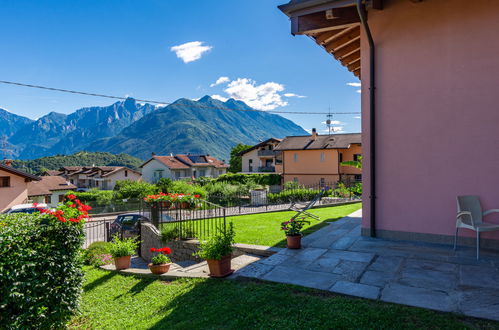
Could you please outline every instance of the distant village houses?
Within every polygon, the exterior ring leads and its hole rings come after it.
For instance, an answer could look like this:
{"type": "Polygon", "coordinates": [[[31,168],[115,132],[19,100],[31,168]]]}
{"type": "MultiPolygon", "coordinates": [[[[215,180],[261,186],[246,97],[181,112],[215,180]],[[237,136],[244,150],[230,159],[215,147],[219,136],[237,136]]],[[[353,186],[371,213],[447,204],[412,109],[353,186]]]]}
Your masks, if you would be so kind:
{"type": "Polygon", "coordinates": [[[30,202],[40,203],[44,203],[51,207],[56,207],[58,203],[63,201],[65,195],[70,191],[74,191],[77,187],[69,182],[62,176],[41,176],[39,181],[34,181],[28,182],[27,188],[28,190],[28,198],[30,202]]]}
{"type": "Polygon", "coordinates": [[[152,183],[156,183],[162,178],[168,178],[172,180],[176,180],[188,178],[210,177],[215,178],[226,173],[229,166],[224,162],[209,155],[200,155],[182,154],[166,156],[160,156],[153,154],[152,157],[140,166],[142,170],[142,176],[145,181],[152,183]]]}
{"type": "Polygon", "coordinates": [[[137,181],[141,180],[141,173],[127,167],[121,166],[67,166],[59,168],[59,172],[49,171],[45,174],[61,176],[79,189],[88,189],[95,188],[103,190],[113,190],[117,182],[123,180],[137,181]]]}
{"type": "Polygon", "coordinates": [[[242,164],[242,173],[251,173],[272,172],[281,174],[284,182],[293,181],[303,185],[326,185],[341,182],[349,184],[362,181],[361,169],[350,166],[342,166],[341,163],[347,161],[359,161],[362,153],[361,140],[361,133],[320,135],[313,129],[312,134],[305,136],[289,136],[283,139],[270,138],[240,153],[242,164]]]}

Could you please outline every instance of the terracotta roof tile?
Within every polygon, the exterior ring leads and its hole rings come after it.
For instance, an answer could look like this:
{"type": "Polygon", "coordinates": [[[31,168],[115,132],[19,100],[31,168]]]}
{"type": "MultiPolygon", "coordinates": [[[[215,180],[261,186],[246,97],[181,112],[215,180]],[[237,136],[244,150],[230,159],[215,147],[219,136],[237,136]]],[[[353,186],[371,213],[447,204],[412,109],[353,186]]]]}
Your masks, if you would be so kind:
{"type": "Polygon", "coordinates": [[[67,182],[66,179],[60,176],[43,176],[40,181],[36,182],[29,182],[27,186],[28,192],[28,196],[51,195],[52,191],[63,190],[72,190],[77,188],[76,186],[67,182]]]}
{"type": "Polygon", "coordinates": [[[342,134],[322,135],[318,135],[316,139],[313,141],[310,135],[306,136],[290,136],[285,138],[274,150],[299,150],[322,149],[339,149],[348,148],[352,144],[361,144],[361,133],[353,133],[351,134],[342,134]]]}

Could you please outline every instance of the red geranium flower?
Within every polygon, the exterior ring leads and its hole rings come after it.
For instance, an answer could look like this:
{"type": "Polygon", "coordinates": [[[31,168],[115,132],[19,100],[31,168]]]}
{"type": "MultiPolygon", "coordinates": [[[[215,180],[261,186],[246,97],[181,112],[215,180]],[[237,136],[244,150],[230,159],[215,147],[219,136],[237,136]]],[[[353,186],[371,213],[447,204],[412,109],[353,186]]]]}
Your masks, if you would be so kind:
{"type": "Polygon", "coordinates": [[[150,252],[154,252],[157,250],[154,248],[150,248],[150,252]]]}
{"type": "Polygon", "coordinates": [[[68,197],[66,198],[70,199],[74,199],[77,197],[73,194],[70,194],[66,196],[68,197]]]}

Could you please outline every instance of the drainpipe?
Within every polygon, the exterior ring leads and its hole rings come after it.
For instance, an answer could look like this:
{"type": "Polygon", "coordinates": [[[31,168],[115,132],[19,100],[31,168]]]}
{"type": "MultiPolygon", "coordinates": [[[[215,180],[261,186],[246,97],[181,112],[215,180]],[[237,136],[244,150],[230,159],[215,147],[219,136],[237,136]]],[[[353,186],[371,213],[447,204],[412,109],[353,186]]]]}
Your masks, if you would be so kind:
{"type": "Polygon", "coordinates": [[[376,136],[375,131],[376,127],[375,122],[375,46],[367,20],[366,10],[361,0],[357,0],[357,9],[361,23],[365,31],[369,45],[369,67],[370,79],[369,92],[370,132],[369,136],[370,142],[370,197],[370,237],[376,237],[376,157],[376,147],[375,138],[376,136]]]}

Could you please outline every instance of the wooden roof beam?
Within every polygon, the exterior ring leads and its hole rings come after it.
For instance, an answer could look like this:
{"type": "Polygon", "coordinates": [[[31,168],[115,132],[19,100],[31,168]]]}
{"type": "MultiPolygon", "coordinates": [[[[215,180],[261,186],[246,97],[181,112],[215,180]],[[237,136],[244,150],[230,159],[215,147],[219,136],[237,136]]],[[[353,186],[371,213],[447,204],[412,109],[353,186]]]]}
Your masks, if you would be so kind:
{"type": "Polygon", "coordinates": [[[347,69],[352,72],[353,72],[361,67],[360,57],[357,61],[353,62],[348,65],[347,64],[347,69]]]}
{"type": "Polygon", "coordinates": [[[335,30],[329,31],[321,33],[315,37],[316,41],[319,45],[321,45],[330,41],[337,36],[342,34],[348,29],[337,29],[335,30]]]}
{"type": "Polygon", "coordinates": [[[354,71],[353,72],[354,75],[360,78],[360,68],[354,71]]]}
{"type": "Polygon", "coordinates": [[[360,50],[360,40],[357,40],[333,52],[334,57],[338,60],[339,60],[348,55],[359,50],[360,50]]]}
{"type": "Polygon", "coordinates": [[[339,48],[343,47],[352,42],[358,40],[360,40],[360,26],[356,26],[356,27],[352,29],[350,33],[345,34],[340,37],[334,39],[325,45],[325,49],[329,52],[331,52],[339,48]]]}
{"type": "Polygon", "coordinates": [[[345,66],[360,59],[360,50],[359,50],[355,52],[342,58],[341,59],[342,64],[345,66]]]}
{"type": "Polygon", "coordinates": [[[291,32],[293,35],[300,34],[308,34],[327,31],[335,29],[341,29],[354,24],[358,24],[360,21],[356,7],[353,6],[349,7],[335,8],[325,11],[299,16],[291,17],[291,32]]]}

